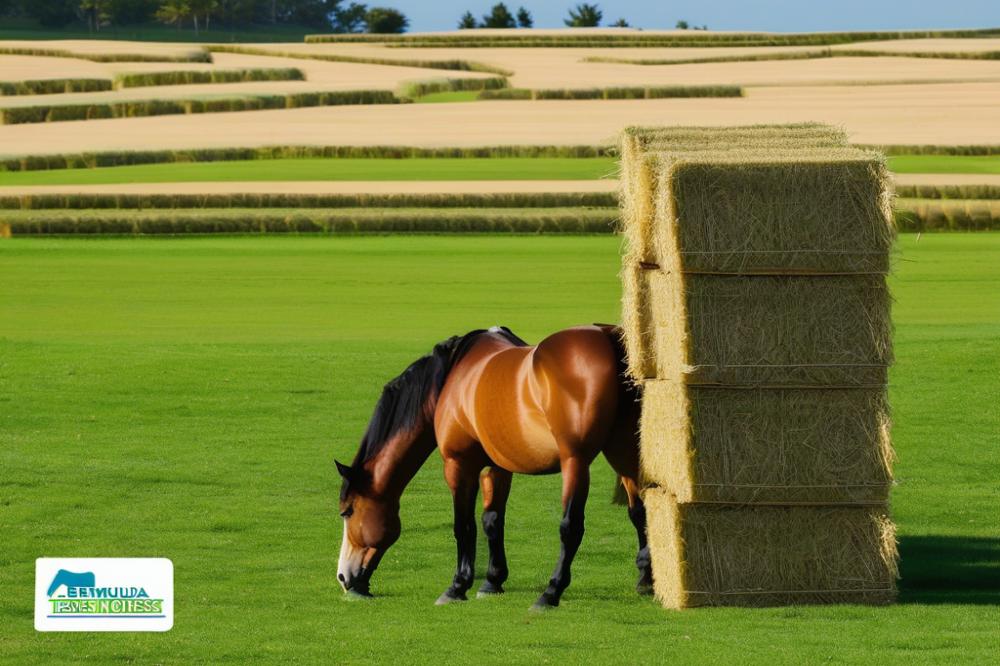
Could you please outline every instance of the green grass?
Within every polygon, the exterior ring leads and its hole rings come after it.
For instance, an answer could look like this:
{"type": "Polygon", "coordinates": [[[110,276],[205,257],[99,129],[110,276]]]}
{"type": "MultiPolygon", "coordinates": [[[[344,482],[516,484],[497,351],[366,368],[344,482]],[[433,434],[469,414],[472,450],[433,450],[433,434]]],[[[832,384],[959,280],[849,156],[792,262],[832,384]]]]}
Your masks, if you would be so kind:
{"type": "Polygon", "coordinates": [[[16,172],[0,172],[0,185],[102,184],[146,182],[252,181],[403,180],[568,180],[602,178],[616,173],[618,163],[612,158],[474,158],[452,159],[419,158],[397,159],[362,158],[354,159],[327,159],[317,158],[250,161],[152,164],[120,167],[16,172]]]}
{"type": "Polygon", "coordinates": [[[1000,174],[1000,159],[996,156],[938,155],[901,155],[888,158],[889,166],[891,170],[897,173],[957,173],[980,174],[1000,174]]]}
{"type": "Polygon", "coordinates": [[[893,500],[902,552],[901,604],[889,608],[833,607],[668,612],[634,594],[633,535],[623,508],[609,504],[612,475],[604,461],[596,463],[584,541],[562,607],[541,617],[526,611],[550,575],[558,548],[559,478],[516,478],[506,530],[512,575],[505,597],[436,609],[432,602],[451,580],[454,554],[450,502],[437,456],[432,456],[402,499],[403,535],[375,575],[373,603],[347,603],[334,581],[341,526],[335,510],[338,483],[331,460],[351,458],[382,384],[441,338],[501,322],[532,341],[569,324],[618,319],[617,237],[514,238],[478,237],[106,239],[15,239],[0,245],[0,410],[0,617],[0,652],[6,662],[24,664],[60,661],[215,663],[271,662],[336,663],[481,663],[853,663],[992,663],[996,658],[1000,596],[997,379],[1000,369],[1000,279],[1000,234],[904,236],[894,279],[897,359],[891,388],[899,462],[893,500]],[[32,627],[33,560],[40,556],[141,556],[170,556],[175,566],[177,609],[175,627],[167,634],[38,634],[32,627]]]}
{"type": "Polygon", "coordinates": [[[412,100],[416,103],[443,103],[466,102],[472,102],[478,100],[479,91],[447,91],[443,92],[438,92],[416,97],[412,100]]]}

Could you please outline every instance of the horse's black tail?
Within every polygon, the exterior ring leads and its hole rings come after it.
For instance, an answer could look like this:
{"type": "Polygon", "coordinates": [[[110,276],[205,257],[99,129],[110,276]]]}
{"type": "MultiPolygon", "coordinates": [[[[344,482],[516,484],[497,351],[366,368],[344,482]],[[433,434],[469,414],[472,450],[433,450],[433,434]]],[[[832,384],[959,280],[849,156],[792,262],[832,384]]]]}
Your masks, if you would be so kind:
{"type": "MultiPolygon", "coordinates": [[[[641,401],[642,393],[641,385],[631,379],[627,372],[627,359],[622,330],[619,326],[609,324],[595,323],[594,325],[602,329],[608,337],[616,353],[618,375],[620,382],[620,404],[636,403],[641,401]]],[[[628,505],[628,497],[620,478],[616,476],[612,497],[612,503],[618,505],[628,505]]]]}

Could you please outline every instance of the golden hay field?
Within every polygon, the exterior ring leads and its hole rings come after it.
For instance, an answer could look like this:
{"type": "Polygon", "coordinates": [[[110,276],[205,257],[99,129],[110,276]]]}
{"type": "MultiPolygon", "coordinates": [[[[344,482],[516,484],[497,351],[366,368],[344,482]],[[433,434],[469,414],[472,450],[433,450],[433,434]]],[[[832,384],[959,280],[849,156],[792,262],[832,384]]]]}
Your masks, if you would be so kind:
{"type": "MultiPolygon", "coordinates": [[[[0,81],[55,78],[113,78],[116,74],[131,73],[286,68],[301,69],[307,79],[303,81],[262,81],[258,82],[140,87],[95,93],[75,93],[60,95],[25,95],[0,98],[0,107],[63,103],[69,104],[149,99],[174,99],[201,96],[256,93],[269,94],[339,90],[377,89],[394,90],[404,82],[432,78],[443,74],[421,68],[335,62],[226,53],[213,53],[213,63],[139,62],[116,62],[102,63],[69,58],[26,56],[0,56],[0,81]]],[[[489,78],[490,74],[461,72],[461,78],[489,78]]]]}
{"type": "MultiPolygon", "coordinates": [[[[876,144],[1000,144],[1000,61],[901,57],[863,57],[667,65],[642,65],[584,61],[593,57],[677,59],[818,50],[810,47],[624,48],[397,48],[378,44],[288,43],[252,45],[251,49],[282,53],[384,58],[400,61],[457,60],[508,70],[511,87],[578,88],[622,86],[739,84],[745,87],[744,98],[512,101],[372,106],[345,106],[78,121],[0,126],[0,152],[4,155],[291,144],[326,145],[406,145],[426,147],[519,144],[571,145],[609,143],[625,125],[703,124],[708,125],[817,121],[843,126],[853,142],[876,144]]],[[[143,87],[101,92],[0,97],[0,107],[303,92],[367,89],[396,90],[405,82],[434,79],[493,77],[487,73],[389,65],[336,62],[297,57],[213,53],[213,62],[95,62],[79,58],[0,55],[0,82],[45,78],[111,78],[120,73],[296,67],[304,71],[307,80],[143,87]]],[[[69,40],[40,42],[4,41],[0,48],[52,49],[83,54],[137,54],[145,56],[184,57],[202,46],[133,42],[69,40]]],[[[1000,49],[1000,39],[923,39],[852,44],[833,47],[906,52],[986,51],[1000,49]]]]}
{"type": "Polygon", "coordinates": [[[470,103],[373,106],[351,106],[86,121],[87,132],[76,122],[0,126],[0,145],[4,154],[35,154],[89,151],[274,145],[278,144],[460,146],[515,144],[564,145],[610,143],[624,125],[721,125],[815,121],[845,126],[852,142],[899,144],[1000,144],[1000,85],[987,83],[949,84],[930,85],[775,87],[750,89],[745,99],[580,100],[529,102],[489,101],[470,103]]]}
{"type": "MultiPolygon", "coordinates": [[[[839,58],[810,60],[716,63],[680,65],[637,65],[617,63],[587,62],[584,58],[671,60],[778,53],[817,52],[818,47],[627,48],[402,48],[373,45],[308,43],[265,45],[259,47],[276,52],[316,53],[386,58],[443,59],[458,58],[496,66],[514,72],[510,82],[516,87],[549,88],[627,85],[658,85],[671,84],[694,85],[729,84],[754,85],[800,85],[804,83],[856,82],[912,80],[958,80],[978,78],[1000,79],[1000,61],[989,61],[913,58],[839,58]]],[[[883,50],[866,43],[850,50],[883,50]]],[[[927,42],[980,41],[976,40],[914,40],[927,42]]],[[[931,44],[921,50],[937,51],[945,49],[931,44]]]]}

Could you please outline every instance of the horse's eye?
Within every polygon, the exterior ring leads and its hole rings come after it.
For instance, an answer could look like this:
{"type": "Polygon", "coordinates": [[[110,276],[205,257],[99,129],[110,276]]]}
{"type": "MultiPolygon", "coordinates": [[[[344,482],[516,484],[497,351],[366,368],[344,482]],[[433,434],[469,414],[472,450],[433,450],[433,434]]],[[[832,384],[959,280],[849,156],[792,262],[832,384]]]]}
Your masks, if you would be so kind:
{"type": "Polygon", "coordinates": [[[353,504],[339,514],[342,518],[350,518],[353,514],[354,511],[353,504]]]}

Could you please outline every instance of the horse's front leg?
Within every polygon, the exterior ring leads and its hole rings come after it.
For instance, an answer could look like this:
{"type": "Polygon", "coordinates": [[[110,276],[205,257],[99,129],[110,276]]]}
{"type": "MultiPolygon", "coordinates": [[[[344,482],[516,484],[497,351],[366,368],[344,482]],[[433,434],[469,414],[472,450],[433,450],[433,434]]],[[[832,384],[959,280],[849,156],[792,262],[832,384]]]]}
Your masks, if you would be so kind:
{"type": "Polygon", "coordinates": [[[466,593],[473,583],[474,575],[476,540],[475,511],[475,502],[478,491],[480,466],[475,466],[455,458],[447,458],[445,462],[445,477],[453,495],[454,517],[454,532],[457,549],[457,562],[456,571],[452,584],[437,600],[437,605],[467,600],[466,593]]]}
{"type": "Polygon", "coordinates": [[[503,593],[503,584],[509,575],[505,552],[504,537],[505,512],[512,481],[512,472],[490,465],[482,474],[481,481],[483,496],[483,507],[482,522],[489,549],[489,562],[485,580],[477,593],[478,597],[503,593]]]}
{"type": "Polygon", "coordinates": [[[560,523],[561,551],[552,577],[547,588],[532,607],[534,611],[558,606],[563,593],[570,583],[572,562],[582,540],[584,531],[584,511],[589,489],[589,461],[578,457],[572,457],[563,461],[561,466],[563,485],[562,499],[563,505],[563,517],[560,523]]]}

